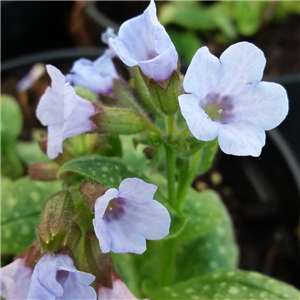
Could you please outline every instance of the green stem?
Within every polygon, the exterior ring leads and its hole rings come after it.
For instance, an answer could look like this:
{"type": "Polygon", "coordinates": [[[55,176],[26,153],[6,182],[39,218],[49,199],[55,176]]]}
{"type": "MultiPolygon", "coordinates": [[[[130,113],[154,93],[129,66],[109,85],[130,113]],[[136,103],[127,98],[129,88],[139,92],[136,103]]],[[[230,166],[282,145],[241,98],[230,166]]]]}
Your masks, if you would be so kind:
{"type": "Polygon", "coordinates": [[[175,169],[176,157],[175,153],[173,149],[167,146],[166,147],[167,170],[168,190],[168,202],[173,206],[174,206],[176,202],[175,185],[175,169]]]}
{"type": "MultiPolygon", "coordinates": [[[[173,278],[175,261],[176,251],[176,241],[173,239],[169,240],[166,240],[163,242],[162,257],[160,273],[160,281],[162,286],[171,285],[173,278]]],[[[167,145],[165,146],[166,150],[167,171],[168,187],[168,201],[173,207],[176,203],[175,182],[176,160],[176,154],[174,150],[167,145]]],[[[167,134],[171,140],[173,136],[174,116],[167,116],[167,134]]]]}
{"type": "MultiPolygon", "coordinates": [[[[168,190],[168,199],[170,204],[173,205],[176,203],[175,182],[176,159],[176,155],[174,149],[166,145],[166,152],[167,170],[168,190]]],[[[174,116],[168,116],[167,119],[167,133],[171,140],[173,136],[173,134],[174,116]]]]}
{"type": "Polygon", "coordinates": [[[149,119],[145,118],[146,125],[147,129],[158,134],[159,135],[161,135],[161,132],[160,131],[149,119]]]}
{"type": "Polygon", "coordinates": [[[189,167],[190,162],[189,159],[180,159],[179,162],[178,178],[177,191],[177,199],[179,199],[182,189],[184,189],[189,172],[189,167]]]}
{"type": "Polygon", "coordinates": [[[174,115],[170,115],[172,116],[168,116],[167,119],[167,134],[171,137],[173,136],[174,120],[174,115]]]}
{"type": "Polygon", "coordinates": [[[192,163],[188,172],[187,171],[187,176],[185,182],[181,188],[179,190],[178,188],[177,201],[178,201],[176,207],[178,211],[182,211],[184,207],[185,202],[189,187],[190,187],[192,183],[195,178],[197,170],[201,157],[201,150],[200,150],[194,155],[192,163]]]}
{"type": "Polygon", "coordinates": [[[161,267],[160,282],[162,286],[166,286],[171,285],[173,278],[174,269],[175,265],[176,247],[176,240],[174,239],[170,239],[165,241],[164,242],[162,254],[161,267]]]}

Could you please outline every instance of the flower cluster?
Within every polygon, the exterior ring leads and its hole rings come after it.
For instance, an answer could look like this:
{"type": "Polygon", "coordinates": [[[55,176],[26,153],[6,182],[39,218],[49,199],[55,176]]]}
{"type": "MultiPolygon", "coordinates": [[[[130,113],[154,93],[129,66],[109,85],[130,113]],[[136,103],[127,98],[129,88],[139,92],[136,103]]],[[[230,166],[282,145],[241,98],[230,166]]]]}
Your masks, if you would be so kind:
{"type": "MultiPolygon", "coordinates": [[[[211,144],[205,142],[217,139],[221,150],[227,154],[259,156],[265,143],[265,131],[275,128],[284,120],[288,111],[288,101],[286,91],[278,84],[261,81],[266,60],[261,50],[249,42],[240,42],[229,47],[218,60],[206,47],[199,48],[192,60],[181,83],[178,54],[167,32],[157,19],[155,2],[151,0],[144,13],[123,23],[116,36],[109,30],[102,36],[109,48],[95,61],[84,58],[75,61],[66,78],[55,66],[47,65],[46,69],[51,79],[51,84],[42,96],[36,110],[37,117],[48,130],[46,155],[55,162],[34,166],[31,173],[45,172],[47,176],[33,176],[33,179],[56,179],[56,175],[62,179],[64,190],[53,195],[46,200],[36,232],[39,247],[28,264],[27,250],[11,263],[1,269],[1,296],[7,300],[18,299],[38,300],[91,299],[136,299],[114,270],[123,275],[126,262],[120,268],[116,268],[109,252],[143,254],[147,248],[146,241],[163,240],[169,233],[172,222],[172,232],[167,241],[157,242],[148,257],[162,255],[157,282],[164,286],[171,285],[174,273],[177,242],[201,236],[198,215],[192,216],[186,215],[199,207],[192,201],[187,205],[191,185],[199,168],[210,164],[216,152],[210,149],[203,156],[201,151],[211,144]],[[136,146],[143,144],[143,158],[152,162],[139,165],[123,154],[123,150],[132,146],[131,142],[136,146]],[[84,151],[80,152],[75,149],[72,157],[60,155],[67,143],[72,149],[72,142],[81,134],[84,151]],[[131,77],[129,83],[118,73],[114,64],[114,59],[120,59],[129,69],[131,77]],[[93,92],[94,102],[85,99],[72,85],[82,87],[93,92]],[[118,136],[140,134],[127,144],[118,136]],[[82,134],[94,134],[90,140],[82,134]],[[105,101],[111,101],[110,105],[106,105],[105,101]]],[[[210,217],[203,222],[205,229],[212,227],[210,217]]],[[[129,255],[130,266],[134,265],[133,261],[137,255],[129,255]]],[[[152,263],[144,263],[141,273],[152,263]]],[[[216,207],[216,218],[222,215],[216,207]]]]}

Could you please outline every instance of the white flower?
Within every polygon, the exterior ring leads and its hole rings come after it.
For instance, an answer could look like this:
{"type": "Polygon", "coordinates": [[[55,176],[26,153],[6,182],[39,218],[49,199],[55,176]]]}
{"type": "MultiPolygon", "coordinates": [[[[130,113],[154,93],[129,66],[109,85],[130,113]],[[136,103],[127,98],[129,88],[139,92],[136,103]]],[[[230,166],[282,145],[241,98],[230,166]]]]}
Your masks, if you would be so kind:
{"type": "Polygon", "coordinates": [[[96,235],[99,241],[100,247],[104,254],[110,251],[118,253],[124,253],[128,252],[140,254],[146,250],[146,243],[145,239],[152,240],[162,239],[169,234],[170,220],[170,216],[166,208],[161,204],[152,198],[157,188],[154,184],[149,184],[138,178],[127,178],[122,181],[118,190],[114,188],[107,190],[106,193],[98,198],[95,203],[95,216],[93,223],[96,235]]]}
{"type": "Polygon", "coordinates": [[[50,65],[46,65],[47,71],[51,78],[52,82],[51,87],[49,87],[41,98],[36,111],[37,117],[44,126],[48,126],[48,131],[47,154],[51,159],[57,157],[59,153],[62,153],[62,144],[63,140],[69,137],[94,130],[96,127],[94,123],[88,119],[90,117],[98,112],[97,108],[90,102],[76,95],[74,89],[65,81],[65,77],[58,69],[50,65]]]}
{"type": "Polygon", "coordinates": [[[208,51],[207,47],[200,48],[195,55],[187,71],[183,84],[185,92],[190,93],[179,96],[179,102],[182,113],[192,134],[199,140],[208,141],[218,138],[220,147],[226,154],[259,156],[265,143],[265,130],[269,130],[279,125],[287,115],[288,109],[288,101],[286,92],[282,85],[261,81],[266,61],[262,51],[252,44],[245,42],[240,42],[229,47],[221,56],[219,60],[208,51]]]}
{"type": "Polygon", "coordinates": [[[178,55],[174,46],[170,38],[164,28],[159,22],[156,15],[156,7],[154,1],[152,0],[150,4],[143,14],[127,21],[122,24],[116,38],[109,38],[109,45],[120,59],[128,66],[139,66],[141,70],[147,77],[152,78],[156,81],[162,81],[170,78],[173,71],[177,69],[178,55]]]}
{"type": "Polygon", "coordinates": [[[111,50],[106,50],[99,58],[92,62],[93,61],[83,58],[79,59],[75,61],[70,71],[71,73],[66,76],[66,80],[72,84],[80,86],[89,89],[97,94],[101,93],[105,95],[112,95],[113,85],[113,78],[119,78],[117,71],[112,60],[112,55],[111,50]]]}

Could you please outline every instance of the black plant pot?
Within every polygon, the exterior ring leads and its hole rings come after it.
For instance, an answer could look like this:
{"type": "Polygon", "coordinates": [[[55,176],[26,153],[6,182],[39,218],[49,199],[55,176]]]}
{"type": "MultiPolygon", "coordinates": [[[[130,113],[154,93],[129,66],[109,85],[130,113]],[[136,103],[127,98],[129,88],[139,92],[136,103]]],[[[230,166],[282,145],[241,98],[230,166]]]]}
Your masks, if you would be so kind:
{"type": "MultiPolygon", "coordinates": [[[[288,75],[274,77],[272,78],[268,78],[268,80],[279,83],[284,86],[287,91],[289,100],[289,112],[287,117],[284,121],[279,127],[280,132],[281,132],[288,143],[296,155],[298,162],[300,162],[300,118],[299,120],[300,112],[300,103],[299,99],[300,95],[300,73],[296,74],[288,75]]],[[[298,174],[299,181],[300,174],[298,174]]]]}

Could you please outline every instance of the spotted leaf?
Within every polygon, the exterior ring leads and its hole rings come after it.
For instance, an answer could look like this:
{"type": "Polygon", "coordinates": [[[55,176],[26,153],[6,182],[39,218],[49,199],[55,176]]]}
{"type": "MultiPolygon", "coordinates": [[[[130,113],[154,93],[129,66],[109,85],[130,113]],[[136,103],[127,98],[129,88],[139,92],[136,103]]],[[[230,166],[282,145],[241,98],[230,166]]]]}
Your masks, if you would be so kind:
{"type": "Polygon", "coordinates": [[[221,300],[255,300],[259,299],[264,300],[279,300],[283,299],[290,300],[299,300],[300,292],[293,287],[287,284],[255,272],[249,272],[238,270],[222,270],[206,276],[192,278],[190,280],[178,283],[170,287],[160,288],[151,283],[146,281],[143,286],[143,289],[147,297],[153,299],[202,300],[212,300],[216,299],[221,300]]]}
{"type": "Polygon", "coordinates": [[[5,181],[5,186],[2,186],[1,196],[2,200],[1,215],[1,250],[3,254],[8,253],[15,254],[24,250],[32,243],[36,236],[35,229],[38,224],[41,211],[45,201],[50,195],[56,192],[60,189],[61,185],[60,181],[48,182],[43,182],[33,181],[28,177],[24,177],[16,181],[12,182],[5,181]]]}
{"type": "Polygon", "coordinates": [[[123,179],[136,176],[132,172],[128,170],[125,164],[123,164],[121,160],[115,158],[111,158],[98,155],[89,156],[77,158],[66,163],[61,167],[58,173],[58,176],[65,172],[73,172],[98,182],[105,186],[110,187],[118,187],[120,183],[123,179]]]}

